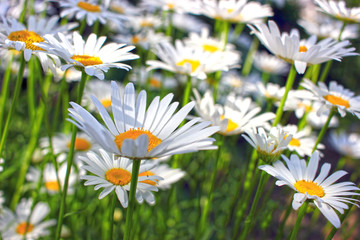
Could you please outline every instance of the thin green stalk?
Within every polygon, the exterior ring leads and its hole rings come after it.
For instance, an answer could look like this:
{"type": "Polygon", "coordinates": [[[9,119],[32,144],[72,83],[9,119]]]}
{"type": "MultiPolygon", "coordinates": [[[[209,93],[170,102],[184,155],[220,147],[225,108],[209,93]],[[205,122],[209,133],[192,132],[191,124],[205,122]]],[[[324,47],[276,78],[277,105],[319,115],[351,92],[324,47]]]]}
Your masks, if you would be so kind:
{"type": "Polygon", "coordinates": [[[320,70],[321,65],[320,64],[316,64],[313,66],[312,73],[312,81],[315,85],[317,83],[320,70]]]}
{"type": "Polygon", "coordinates": [[[286,209],[284,217],[278,229],[275,240],[279,240],[283,239],[283,234],[285,233],[283,233],[285,225],[286,222],[291,212],[292,208],[292,201],[290,201],[290,203],[288,205],[287,209],[286,209]]]}
{"type": "Polygon", "coordinates": [[[29,62],[28,64],[29,72],[27,79],[27,98],[28,110],[28,114],[30,119],[30,123],[32,123],[34,119],[35,111],[35,76],[38,72],[35,69],[35,61],[37,60],[36,58],[32,57],[29,62]]]}
{"type": "MultiPolygon", "coordinates": [[[[60,205],[58,221],[56,231],[56,240],[60,240],[61,229],[63,222],[65,210],[67,192],[69,183],[69,179],[71,168],[73,164],[73,160],[75,148],[75,143],[77,131],[77,127],[73,125],[72,132],[72,136],[67,161],[67,167],[64,184],[63,188],[63,192],[60,205]]],[[[84,70],[82,70],[82,72],[80,84],[78,87],[78,92],[77,99],[76,103],[80,103],[81,101],[85,86],[86,82],[87,76],[84,70]]]]}
{"type": "Polygon", "coordinates": [[[52,127],[52,131],[55,131],[57,127],[58,120],[60,112],[60,108],[63,97],[64,95],[67,90],[66,73],[65,71],[64,75],[61,80],[60,87],[60,92],[58,96],[57,97],[55,109],[53,121],[52,127]]]}
{"type": "Polygon", "coordinates": [[[129,240],[130,238],[131,229],[132,225],[132,218],[134,210],[135,200],[136,202],[135,196],[139,172],[141,160],[133,160],[132,173],[131,181],[130,186],[129,200],[129,204],[126,213],[126,224],[124,236],[123,240],[129,240]]]}
{"type": "Polygon", "coordinates": [[[222,32],[222,37],[223,49],[224,51],[228,42],[228,39],[230,27],[230,23],[228,21],[224,21],[223,23],[222,32]]]}
{"type": "Polygon", "coordinates": [[[322,140],[327,130],[331,120],[335,113],[335,110],[332,108],[329,114],[328,118],[326,122],[322,128],[318,136],[315,144],[312,150],[313,153],[317,148],[318,145],[322,140]]]}
{"type": "Polygon", "coordinates": [[[265,186],[266,182],[265,180],[267,175],[266,172],[262,171],[259,184],[256,192],[254,200],[251,207],[250,212],[246,219],[244,223],[245,224],[244,229],[241,235],[240,239],[242,240],[247,239],[247,235],[248,235],[254,223],[255,219],[255,212],[262,193],[265,186]]]}
{"type": "Polygon", "coordinates": [[[296,75],[296,71],[294,65],[292,65],[286,82],[285,91],[280,103],[280,105],[277,110],[275,119],[273,123],[273,126],[277,126],[279,124],[282,117],[283,111],[284,106],[289,92],[292,88],[296,75]]]}
{"type": "Polygon", "coordinates": [[[25,0],[24,3],[24,5],[18,21],[21,23],[24,23],[25,18],[26,14],[27,7],[28,3],[28,0],[25,0]]]}
{"type": "Polygon", "coordinates": [[[0,157],[4,156],[3,155],[2,153],[4,148],[5,142],[8,134],[9,128],[17,103],[20,93],[23,80],[23,75],[25,67],[25,60],[23,55],[22,53],[21,60],[19,71],[17,77],[14,94],[10,109],[7,117],[4,129],[2,133],[2,135],[0,145],[0,157]]]}
{"type": "Polygon", "coordinates": [[[95,21],[93,25],[93,30],[91,31],[97,35],[98,35],[99,31],[100,23],[98,19],[97,21],[95,21]]]}
{"type": "Polygon", "coordinates": [[[86,27],[87,22],[86,24],[86,18],[85,18],[81,21],[80,26],[78,31],[80,35],[82,35],[86,27]]]}
{"type": "Polygon", "coordinates": [[[243,23],[237,23],[233,32],[233,39],[237,39],[241,34],[245,26],[245,24],[243,23]]]}
{"type": "Polygon", "coordinates": [[[9,60],[3,77],[1,93],[0,104],[0,133],[2,133],[3,122],[4,118],[5,109],[9,91],[9,85],[11,74],[11,68],[13,61],[13,59],[14,57],[12,53],[11,56],[9,60]]]}
{"type": "Polygon", "coordinates": [[[166,29],[166,36],[170,36],[170,38],[173,34],[173,29],[172,25],[173,25],[172,21],[173,11],[169,10],[167,13],[168,21],[168,25],[166,29]]]}
{"type": "Polygon", "coordinates": [[[259,40],[256,38],[254,38],[252,43],[248,52],[243,66],[242,73],[243,76],[248,76],[250,73],[252,67],[253,59],[255,53],[258,48],[259,44],[259,40]]]}
{"type": "Polygon", "coordinates": [[[267,84],[269,80],[270,76],[270,73],[266,72],[262,72],[262,82],[265,84],[267,84]]]}
{"type": "MultiPolygon", "coordinates": [[[[114,212],[117,199],[117,195],[116,195],[115,191],[114,191],[111,197],[110,202],[110,207],[108,210],[108,217],[109,221],[103,221],[103,239],[113,240],[113,235],[114,217],[114,212]]],[[[106,208],[108,208],[108,205],[106,205],[106,208]]]]}
{"type": "Polygon", "coordinates": [[[192,81],[191,83],[192,78],[189,74],[187,77],[186,87],[185,85],[185,87],[183,99],[182,104],[182,106],[184,106],[189,102],[190,94],[192,83],[192,81]]]}
{"type": "Polygon", "coordinates": [[[319,80],[319,82],[324,82],[328,75],[333,61],[331,60],[327,62],[326,63],[324,70],[323,70],[319,80]]]}
{"type": "Polygon", "coordinates": [[[300,228],[301,224],[301,222],[306,213],[307,208],[309,203],[308,201],[305,201],[301,207],[298,213],[298,216],[294,227],[291,233],[290,240],[295,240],[297,236],[297,234],[300,228]]]}

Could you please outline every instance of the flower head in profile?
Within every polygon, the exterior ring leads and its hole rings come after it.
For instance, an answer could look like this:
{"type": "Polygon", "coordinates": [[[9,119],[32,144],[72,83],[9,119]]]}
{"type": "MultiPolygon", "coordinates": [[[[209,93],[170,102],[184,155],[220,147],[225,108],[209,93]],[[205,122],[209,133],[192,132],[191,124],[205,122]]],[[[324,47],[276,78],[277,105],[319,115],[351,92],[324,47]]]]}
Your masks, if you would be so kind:
{"type": "Polygon", "coordinates": [[[98,38],[96,34],[91,34],[85,42],[82,37],[77,31],[73,33],[72,41],[69,41],[67,37],[62,33],[58,33],[59,41],[54,35],[46,35],[45,37],[48,43],[37,44],[37,46],[43,48],[65,60],[66,64],[60,67],[63,71],[71,67],[74,67],[80,69],[84,69],[87,75],[96,77],[102,80],[104,79],[104,72],[107,72],[111,68],[118,68],[128,70],[132,68],[128,65],[120,62],[131,60],[139,58],[139,56],[129,52],[135,48],[132,46],[126,46],[123,44],[110,43],[103,46],[106,38],[104,35],[98,38]]]}
{"type": "Polygon", "coordinates": [[[282,128],[278,127],[272,127],[268,133],[262,128],[252,129],[246,131],[247,135],[243,134],[242,135],[245,139],[251,146],[257,150],[260,159],[267,163],[271,163],[279,159],[282,152],[286,149],[292,138],[292,135],[285,132],[282,128]]]}
{"type": "Polygon", "coordinates": [[[315,3],[319,6],[318,10],[333,17],[346,23],[360,23],[360,7],[348,8],[347,9],[345,1],[322,0],[321,0],[315,0],[315,3]]]}
{"type": "Polygon", "coordinates": [[[274,56],[263,51],[264,52],[259,52],[254,55],[254,66],[261,71],[264,72],[272,74],[280,74],[280,75],[285,73],[288,72],[289,67],[287,63],[284,61],[274,56]]]}
{"type": "Polygon", "coordinates": [[[338,153],[347,157],[356,159],[360,159],[360,135],[356,133],[349,133],[343,132],[337,133],[334,131],[330,133],[330,138],[329,138],[331,145],[338,153]]]}
{"type": "Polygon", "coordinates": [[[136,98],[135,89],[132,83],[127,84],[123,96],[120,95],[119,88],[115,82],[112,82],[112,88],[111,101],[113,120],[105,108],[97,98],[93,97],[92,99],[100,114],[106,126],[106,127],[101,124],[87,111],[79,105],[71,102],[72,108],[69,108],[71,120],[77,127],[84,131],[107,151],[125,157],[133,159],[149,159],[183,153],[195,152],[199,150],[216,149],[216,146],[212,145],[214,139],[208,137],[219,130],[219,128],[210,126],[211,122],[203,122],[200,118],[193,119],[178,129],[179,126],[194,106],[194,102],[188,103],[175,114],[178,102],[171,103],[174,94],[168,94],[161,101],[159,97],[155,97],[146,110],[146,91],[141,91],[136,98]]]}
{"type": "Polygon", "coordinates": [[[350,45],[350,41],[344,41],[338,42],[333,39],[329,38],[320,41],[316,43],[317,38],[313,35],[309,39],[301,40],[299,32],[294,28],[290,33],[281,33],[275,22],[269,20],[268,27],[265,23],[255,24],[255,26],[248,25],[252,31],[269,51],[278,57],[294,65],[297,72],[301,74],[305,72],[307,66],[313,64],[319,64],[331,60],[335,60],[340,61],[342,57],[346,56],[359,55],[354,52],[355,48],[344,48],[350,45]]]}
{"type": "MultiPolygon", "coordinates": [[[[95,190],[102,188],[104,188],[100,194],[99,199],[103,198],[113,191],[115,192],[119,201],[124,208],[127,208],[128,204],[128,198],[127,191],[130,191],[130,186],[132,175],[132,167],[133,161],[127,158],[121,157],[117,157],[113,154],[113,160],[103,149],[99,149],[100,156],[93,152],[88,152],[86,157],[82,155],[81,159],[84,163],[83,168],[94,175],[86,175],[81,177],[81,179],[86,180],[84,186],[95,185],[95,190]]],[[[148,173],[154,165],[152,164],[146,164],[142,162],[140,166],[139,174],[136,192],[136,198],[140,203],[145,199],[150,204],[155,204],[155,199],[151,191],[159,191],[156,187],[157,182],[163,178],[148,173]]]]}
{"type": "Polygon", "coordinates": [[[8,210],[7,210],[4,218],[0,219],[4,221],[2,224],[7,227],[2,234],[3,239],[20,240],[26,239],[27,240],[32,240],[47,236],[50,234],[50,230],[48,228],[53,226],[56,224],[56,220],[53,219],[44,221],[43,220],[50,212],[50,207],[46,203],[40,202],[36,203],[33,211],[31,208],[33,203],[32,199],[22,199],[16,207],[15,214],[8,210]]]}
{"type": "Polygon", "coordinates": [[[341,118],[345,116],[347,112],[357,116],[360,120],[360,96],[354,96],[354,92],[344,88],[343,86],[339,84],[334,81],[331,81],[328,88],[323,82],[318,82],[318,86],[313,83],[308,79],[304,79],[301,85],[308,90],[312,92],[313,96],[313,99],[323,104],[322,105],[317,112],[319,115],[325,112],[326,114],[329,110],[333,108],[337,109],[341,116],[341,118]]]}
{"type": "Polygon", "coordinates": [[[263,165],[258,168],[277,178],[276,185],[280,186],[287,185],[297,192],[294,195],[292,205],[296,211],[306,200],[313,200],[313,202],[322,213],[336,228],[340,227],[341,223],[339,218],[335,211],[336,210],[342,214],[344,213],[344,209],[348,209],[347,203],[358,205],[353,202],[358,201],[347,196],[360,195],[360,194],[353,192],[360,190],[353,182],[346,182],[334,183],[348,172],[342,171],[344,170],[336,171],[328,177],[331,166],[329,163],[324,163],[321,168],[320,173],[316,176],[320,160],[318,152],[314,152],[310,158],[308,165],[304,159],[299,159],[298,155],[292,154],[289,160],[287,157],[283,156],[286,166],[280,160],[270,165],[263,165]]]}

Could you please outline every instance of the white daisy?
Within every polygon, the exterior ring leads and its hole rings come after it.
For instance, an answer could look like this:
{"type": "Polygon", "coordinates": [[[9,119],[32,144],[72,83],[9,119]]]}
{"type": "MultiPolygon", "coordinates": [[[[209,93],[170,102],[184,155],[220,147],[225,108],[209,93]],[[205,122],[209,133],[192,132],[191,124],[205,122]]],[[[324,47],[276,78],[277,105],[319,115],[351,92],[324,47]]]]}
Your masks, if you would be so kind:
{"type": "Polygon", "coordinates": [[[339,20],[343,21],[347,23],[360,23],[360,7],[348,8],[347,9],[345,1],[322,0],[321,0],[315,0],[315,3],[319,6],[318,10],[335,18],[339,20]]]}
{"type": "MultiPolygon", "coordinates": [[[[130,191],[130,186],[132,174],[132,167],[133,161],[123,157],[116,157],[113,154],[113,159],[102,149],[99,150],[101,156],[99,156],[93,152],[88,152],[86,157],[82,156],[81,159],[85,164],[81,167],[95,175],[86,175],[81,177],[81,179],[86,180],[84,186],[95,185],[94,189],[97,190],[101,188],[105,189],[99,194],[99,199],[103,198],[113,191],[115,192],[119,201],[124,208],[127,208],[128,204],[128,196],[126,191],[130,191]]],[[[155,204],[155,199],[153,195],[150,191],[159,191],[152,183],[153,183],[162,179],[161,177],[145,173],[150,170],[153,165],[142,163],[140,166],[139,174],[136,192],[136,199],[141,203],[145,199],[150,204],[155,204]]]]}
{"type": "MultiPolygon", "coordinates": [[[[136,83],[136,85],[144,87],[147,86],[151,89],[161,91],[161,89],[167,89],[172,90],[177,88],[179,84],[177,80],[179,80],[171,76],[158,72],[153,72],[151,73],[147,71],[145,67],[141,67],[133,70],[129,75],[129,80],[135,83],[136,83]]],[[[181,83],[185,83],[186,79],[184,82],[181,83]]]]}
{"type": "Polygon", "coordinates": [[[99,5],[94,2],[96,1],[65,0],[61,0],[63,1],[58,1],[62,10],[60,14],[61,17],[66,17],[71,18],[75,16],[77,20],[81,20],[86,19],[87,25],[92,26],[98,20],[101,24],[105,24],[109,21],[112,21],[118,24],[121,24],[121,21],[128,19],[123,15],[119,14],[108,11],[107,6],[103,5],[99,5]]]}
{"type": "Polygon", "coordinates": [[[261,159],[267,163],[271,163],[277,160],[281,156],[282,151],[286,149],[292,138],[292,135],[285,132],[282,128],[278,127],[271,127],[269,134],[262,128],[247,130],[246,133],[248,135],[242,134],[245,139],[251,146],[257,150],[260,159],[261,159]]]}
{"type": "Polygon", "coordinates": [[[238,64],[240,55],[232,52],[225,54],[222,52],[212,52],[204,51],[203,48],[196,48],[184,45],[180,40],[175,40],[175,47],[169,43],[165,42],[159,44],[155,47],[154,52],[162,61],[150,60],[146,62],[149,65],[148,70],[158,69],[162,69],[191,76],[200,79],[206,79],[206,74],[218,71],[228,71],[229,68],[234,67],[238,64]]]}
{"type": "Polygon", "coordinates": [[[290,36],[287,32],[281,34],[275,22],[269,20],[268,26],[263,23],[254,25],[255,27],[248,25],[254,33],[268,50],[278,57],[290,63],[293,63],[298,73],[303,74],[305,71],[308,64],[319,64],[333,59],[334,60],[340,61],[342,57],[346,56],[359,55],[354,52],[355,48],[344,48],[350,45],[349,41],[338,42],[333,39],[328,38],[316,43],[316,36],[312,36],[306,40],[301,40],[299,33],[295,28],[290,32],[290,36]]]}
{"type": "Polygon", "coordinates": [[[205,22],[204,22],[200,19],[194,16],[186,14],[179,14],[176,13],[172,14],[172,22],[173,26],[183,31],[188,32],[196,32],[200,33],[201,29],[203,28],[207,28],[211,27],[205,22]]]}
{"type": "Polygon", "coordinates": [[[195,3],[191,0],[184,0],[180,1],[176,0],[142,0],[140,3],[140,7],[141,7],[148,10],[153,10],[160,9],[163,11],[170,11],[179,13],[183,13],[185,9],[191,8],[191,6],[195,3]]]}
{"type": "Polygon", "coordinates": [[[255,95],[262,97],[264,97],[269,100],[276,101],[280,101],[285,91],[285,87],[281,87],[281,86],[275,83],[271,83],[271,82],[265,84],[261,81],[257,83],[255,87],[256,87],[257,91],[254,92],[255,95]]]}
{"type": "Polygon", "coordinates": [[[129,21],[126,23],[126,27],[130,29],[134,32],[144,31],[152,29],[157,29],[161,27],[163,23],[163,21],[159,15],[145,14],[146,15],[135,16],[129,17],[129,21]]]}
{"type": "Polygon", "coordinates": [[[135,6],[132,4],[131,4],[126,0],[108,0],[104,1],[104,4],[109,6],[109,10],[110,9],[114,12],[125,15],[126,16],[130,16],[139,15],[141,11],[141,9],[140,8],[135,6]]]}
{"type": "Polygon", "coordinates": [[[332,146],[337,152],[347,157],[350,157],[355,159],[359,159],[360,157],[360,135],[356,133],[352,133],[348,134],[344,132],[337,133],[333,131],[333,132],[330,133],[330,139],[329,139],[332,146]]]}
{"type": "Polygon", "coordinates": [[[90,76],[94,76],[102,80],[104,79],[104,72],[107,72],[111,68],[119,68],[127,70],[132,69],[128,64],[118,63],[139,58],[140,57],[129,52],[135,48],[132,46],[126,46],[123,44],[110,43],[103,46],[106,39],[105,35],[98,38],[93,32],[85,42],[82,37],[78,32],[74,32],[71,44],[64,34],[60,33],[57,35],[61,41],[58,41],[53,35],[46,35],[45,38],[49,43],[37,44],[37,45],[60,57],[65,60],[67,64],[61,66],[62,71],[72,67],[84,68],[85,72],[90,76]]]}
{"type": "Polygon", "coordinates": [[[264,51],[260,52],[257,52],[254,56],[254,66],[258,69],[263,72],[266,72],[272,74],[277,74],[281,75],[287,73],[289,68],[288,64],[284,61],[274,56],[269,54],[264,51]]]}
{"type": "Polygon", "coordinates": [[[212,144],[214,139],[208,137],[218,131],[219,127],[209,127],[210,122],[203,122],[198,118],[192,120],[177,130],[177,128],[194,106],[194,102],[189,103],[174,114],[178,105],[178,101],[170,104],[174,94],[168,94],[160,102],[160,97],[155,97],[146,110],[146,91],[142,90],[138,95],[137,100],[135,100],[135,90],[132,82],[126,85],[123,97],[120,96],[119,89],[115,82],[112,82],[112,94],[111,99],[113,120],[98,99],[94,97],[92,99],[107,127],[107,129],[101,124],[88,112],[76,103],[69,103],[74,107],[69,109],[69,116],[73,118],[72,122],[79,128],[84,131],[107,151],[126,157],[134,159],[148,159],[161,157],[176,154],[194,152],[199,150],[216,149],[212,144]]]}
{"type": "Polygon", "coordinates": [[[350,112],[351,114],[355,115],[360,119],[360,96],[354,97],[354,93],[350,90],[346,89],[341,85],[336,83],[335,81],[331,81],[328,88],[323,82],[319,82],[317,86],[308,79],[304,79],[301,85],[313,93],[313,98],[322,103],[322,107],[318,111],[318,116],[324,112],[328,112],[331,108],[336,108],[342,117],[346,116],[346,112],[350,112]]]}
{"type": "Polygon", "coordinates": [[[257,115],[261,110],[261,108],[255,105],[250,98],[235,97],[233,94],[229,94],[224,105],[216,104],[214,102],[212,93],[209,89],[202,98],[198,91],[194,88],[195,99],[196,101],[195,110],[204,120],[211,121],[213,126],[220,126],[219,133],[223,135],[233,135],[241,133],[256,127],[262,127],[266,125],[270,126],[269,121],[275,118],[275,114],[270,112],[257,115]]]}
{"type": "Polygon", "coordinates": [[[282,156],[287,165],[287,168],[280,160],[271,165],[263,165],[258,168],[265,171],[269,174],[279,179],[275,184],[279,186],[287,185],[299,193],[294,194],[292,205],[296,211],[307,199],[313,200],[313,202],[326,218],[337,228],[341,226],[340,220],[334,209],[338,211],[342,214],[344,213],[344,209],[348,209],[347,203],[353,204],[357,206],[354,202],[359,200],[349,198],[348,196],[360,194],[353,192],[360,190],[351,182],[334,183],[348,172],[342,171],[344,170],[334,172],[333,174],[328,177],[331,165],[328,163],[324,163],[321,168],[319,175],[316,178],[316,173],[318,169],[319,161],[320,161],[318,152],[314,152],[311,157],[308,163],[308,165],[304,159],[299,159],[298,155],[292,154],[289,160],[286,156],[282,156]]]}
{"type": "Polygon", "coordinates": [[[6,222],[3,224],[8,226],[4,232],[3,230],[2,237],[3,239],[20,240],[26,239],[27,240],[33,240],[38,239],[42,237],[49,236],[50,232],[48,228],[53,226],[56,224],[56,220],[52,219],[51,220],[43,221],[43,220],[50,212],[50,207],[45,203],[39,201],[31,212],[32,203],[32,199],[22,199],[15,209],[15,214],[10,211],[7,214],[7,218],[2,219],[6,222]],[[30,219],[28,218],[31,213],[30,219]]]}
{"type": "Polygon", "coordinates": [[[236,71],[235,70],[231,70],[222,74],[219,88],[219,92],[222,92],[222,88],[226,89],[223,91],[235,91],[237,95],[243,96],[247,96],[251,93],[253,93],[257,91],[257,84],[261,82],[261,79],[259,75],[255,73],[253,73],[245,77],[240,74],[236,71]]]}

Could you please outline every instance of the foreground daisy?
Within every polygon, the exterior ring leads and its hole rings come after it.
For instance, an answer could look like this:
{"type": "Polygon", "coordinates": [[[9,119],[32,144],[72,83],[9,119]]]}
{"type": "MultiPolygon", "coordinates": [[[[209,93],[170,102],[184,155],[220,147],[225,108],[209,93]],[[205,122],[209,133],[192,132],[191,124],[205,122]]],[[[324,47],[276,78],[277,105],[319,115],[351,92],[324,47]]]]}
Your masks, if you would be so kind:
{"type": "MultiPolygon", "coordinates": [[[[81,159],[85,164],[81,167],[95,175],[86,175],[81,177],[81,179],[86,180],[84,186],[95,185],[94,189],[97,190],[101,188],[105,189],[99,194],[99,199],[103,198],[113,191],[115,192],[119,201],[124,208],[127,208],[128,204],[128,198],[127,191],[130,191],[130,186],[132,175],[132,167],[133,161],[127,158],[113,156],[113,160],[103,149],[99,150],[101,157],[93,152],[88,152],[87,157],[81,156],[81,159]]],[[[149,204],[155,204],[155,199],[153,195],[150,191],[159,191],[155,186],[158,181],[163,179],[162,178],[153,174],[148,174],[148,172],[153,166],[153,164],[142,164],[141,163],[136,191],[137,192],[136,197],[139,202],[142,202],[144,198],[149,204]]]]}
{"type": "Polygon", "coordinates": [[[341,224],[340,220],[334,209],[338,211],[342,214],[344,213],[344,209],[348,209],[347,203],[353,204],[357,206],[354,202],[359,200],[349,198],[348,196],[360,194],[353,192],[360,190],[351,182],[334,183],[348,172],[342,171],[344,170],[337,171],[328,177],[331,165],[328,163],[324,163],[321,168],[319,175],[316,178],[316,173],[318,169],[319,161],[320,161],[318,152],[314,152],[311,157],[308,164],[304,159],[299,159],[298,155],[292,154],[289,159],[283,155],[283,158],[286,163],[287,167],[280,160],[270,165],[263,165],[258,168],[279,179],[275,184],[279,186],[287,185],[296,191],[293,198],[292,206],[296,210],[307,200],[313,200],[313,202],[328,220],[337,228],[339,228],[341,224]]]}
{"type": "Polygon", "coordinates": [[[346,56],[359,55],[354,52],[355,48],[344,48],[350,45],[349,41],[338,42],[332,39],[328,38],[316,43],[316,36],[311,36],[309,39],[301,41],[299,33],[295,28],[290,33],[290,35],[286,33],[281,34],[275,22],[269,20],[268,26],[263,23],[254,25],[255,27],[249,25],[252,31],[259,39],[268,50],[278,57],[292,64],[294,64],[295,68],[299,74],[303,74],[305,72],[307,65],[314,64],[319,64],[333,59],[334,60],[340,61],[342,57],[346,56]]]}
{"type": "Polygon", "coordinates": [[[360,23],[360,7],[348,8],[346,6],[345,1],[322,0],[321,0],[315,0],[315,3],[320,7],[318,10],[346,23],[360,23]]]}
{"type": "Polygon", "coordinates": [[[110,43],[103,46],[106,39],[106,36],[97,37],[97,35],[92,33],[85,42],[82,37],[78,32],[74,32],[71,43],[64,34],[58,33],[59,40],[52,35],[46,35],[45,38],[49,43],[37,44],[37,45],[60,57],[65,60],[67,64],[61,66],[61,70],[65,70],[72,67],[84,69],[87,75],[96,77],[102,80],[104,79],[104,72],[107,72],[111,68],[118,68],[128,70],[132,68],[128,65],[119,62],[131,60],[139,58],[139,56],[129,52],[135,48],[132,46],[126,46],[123,44],[110,43]]]}
{"type": "Polygon", "coordinates": [[[346,89],[341,85],[336,83],[335,81],[331,81],[328,88],[323,82],[319,82],[317,86],[308,79],[304,79],[301,85],[313,93],[313,98],[318,101],[322,103],[322,108],[321,106],[317,113],[320,115],[324,112],[328,112],[328,111],[333,108],[337,109],[341,116],[342,117],[346,116],[346,112],[350,112],[351,114],[356,115],[360,120],[360,96],[354,97],[354,93],[350,90],[346,89]]]}
{"type": "Polygon", "coordinates": [[[43,221],[43,220],[50,212],[50,208],[46,203],[40,202],[37,203],[32,211],[31,210],[33,200],[29,199],[22,199],[16,208],[15,214],[10,211],[7,212],[7,217],[3,219],[6,222],[3,224],[7,226],[6,230],[2,233],[2,239],[21,240],[25,239],[28,240],[33,240],[38,239],[45,236],[49,236],[50,232],[48,228],[53,226],[57,223],[54,219],[43,221]]]}
{"type": "Polygon", "coordinates": [[[168,94],[160,102],[160,97],[155,97],[146,110],[146,91],[142,90],[138,95],[137,100],[135,100],[135,92],[134,85],[130,83],[126,85],[123,97],[120,96],[119,88],[113,80],[112,85],[111,101],[113,120],[105,108],[97,98],[93,97],[92,99],[106,125],[106,128],[101,124],[87,111],[76,103],[71,102],[72,108],[69,109],[69,116],[73,118],[72,122],[79,128],[87,133],[93,139],[101,145],[105,150],[115,154],[133,159],[148,159],[183,153],[195,152],[199,150],[216,149],[212,144],[214,139],[208,137],[218,131],[219,127],[208,127],[212,122],[203,122],[198,118],[194,119],[177,129],[196,103],[190,102],[174,114],[179,102],[170,103],[174,94],[168,94]]]}

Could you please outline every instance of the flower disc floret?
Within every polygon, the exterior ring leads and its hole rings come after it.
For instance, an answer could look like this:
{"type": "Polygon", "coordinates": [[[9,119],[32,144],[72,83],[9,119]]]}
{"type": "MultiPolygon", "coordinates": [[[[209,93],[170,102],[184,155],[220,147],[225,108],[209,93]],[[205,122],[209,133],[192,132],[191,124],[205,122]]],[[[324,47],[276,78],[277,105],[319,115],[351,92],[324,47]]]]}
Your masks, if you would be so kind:
{"type": "Polygon", "coordinates": [[[120,168],[112,168],[105,173],[105,179],[115,185],[123,186],[128,184],[131,180],[131,173],[128,171],[124,169],[120,168]]]}
{"type": "Polygon", "coordinates": [[[33,231],[34,227],[34,225],[30,223],[26,222],[22,222],[18,224],[16,228],[16,232],[21,235],[26,235],[28,233],[33,231]]]}
{"type": "Polygon", "coordinates": [[[81,1],[77,3],[77,5],[78,7],[83,9],[89,12],[101,12],[101,10],[100,6],[91,4],[86,2],[81,1]]]}
{"type": "Polygon", "coordinates": [[[44,42],[44,38],[43,38],[35,32],[26,30],[22,30],[20,31],[16,31],[12,32],[8,35],[8,39],[12,41],[20,41],[25,43],[27,49],[35,50],[39,50],[43,51],[45,50],[41,48],[34,45],[32,44],[35,43],[44,42]]]}
{"type": "Polygon", "coordinates": [[[322,197],[326,194],[325,193],[322,187],[315,183],[311,181],[305,180],[298,180],[294,185],[297,191],[304,194],[307,193],[310,195],[315,196],[322,197]]]}

